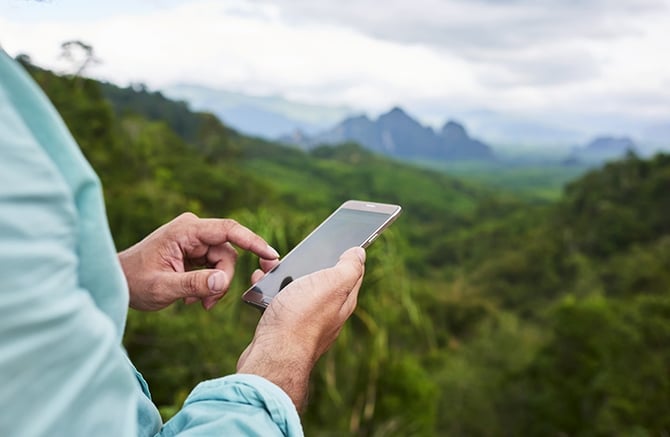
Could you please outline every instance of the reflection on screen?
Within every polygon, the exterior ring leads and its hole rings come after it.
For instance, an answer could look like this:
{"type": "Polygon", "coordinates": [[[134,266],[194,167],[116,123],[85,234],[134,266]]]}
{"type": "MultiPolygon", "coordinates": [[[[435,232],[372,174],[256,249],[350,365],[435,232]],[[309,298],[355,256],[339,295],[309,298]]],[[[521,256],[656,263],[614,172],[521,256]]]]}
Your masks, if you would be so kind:
{"type": "Polygon", "coordinates": [[[252,289],[268,297],[273,297],[284,287],[295,279],[318,270],[334,266],[343,252],[352,247],[361,245],[388,220],[389,214],[353,210],[349,209],[340,209],[331,217],[313,234],[292,251],[278,266],[259,281],[252,289]]]}

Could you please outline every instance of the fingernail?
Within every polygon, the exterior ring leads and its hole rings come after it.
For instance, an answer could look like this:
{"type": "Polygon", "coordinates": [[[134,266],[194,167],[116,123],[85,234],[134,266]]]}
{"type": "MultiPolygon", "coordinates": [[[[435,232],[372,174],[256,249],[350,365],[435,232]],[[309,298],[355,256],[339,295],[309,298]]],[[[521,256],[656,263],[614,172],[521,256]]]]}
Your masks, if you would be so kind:
{"type": "Polygon", "coordinates": [[[208,286],[212,294],[218,294],[225,290],[224,289],[226,285],[227,280],[227,276],[224,272],[220,271],[214,273],[209,276],[208,281],[208,286]]]}
{"type": "Polygon", "coordinates": [[[279,258],[280,255],[279,254],[274,248],[269,245],[267,247],[270,252],[276,257],[274,258],[279,258]]]}

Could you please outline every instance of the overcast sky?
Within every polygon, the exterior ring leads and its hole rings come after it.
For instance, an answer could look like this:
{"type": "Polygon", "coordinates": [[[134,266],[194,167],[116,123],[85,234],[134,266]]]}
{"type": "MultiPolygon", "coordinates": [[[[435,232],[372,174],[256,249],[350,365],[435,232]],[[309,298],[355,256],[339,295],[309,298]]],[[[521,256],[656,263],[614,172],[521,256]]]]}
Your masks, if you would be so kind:
{"type": "Polygon", "coordinates": [[[255,94],[277,94],[303,101],[354,107],[375,114],[398,104],[432,123],[442,122],[452,113],[487,110],[522,116],[551,117],[568,121],[588,117],[620,119],[628,117],[653,123],[670,120],[670,0],[272,0],[154,0],[132,1],[49,0],[41,3],[25,0],[0,0],[0,45],[11,54],[27,53],[39,64],[63,70],[67,66],[59,57],[61,41],[79,39],[92,44],[102,63],[90,69],[89,74],[124,84],[135,80],[156,89],[173,82],[196,82],[220,88],[255,94]]]}

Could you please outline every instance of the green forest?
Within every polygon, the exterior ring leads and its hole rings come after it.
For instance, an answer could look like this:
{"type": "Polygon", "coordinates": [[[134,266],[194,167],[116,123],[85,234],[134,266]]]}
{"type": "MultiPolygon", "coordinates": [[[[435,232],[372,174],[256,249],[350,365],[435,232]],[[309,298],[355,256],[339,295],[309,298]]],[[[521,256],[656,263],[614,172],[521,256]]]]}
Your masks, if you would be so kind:
{"type": "MultiPolygon", "coordinates": [[[[345,199],[362,199],[401,204],[405,213],[368,251],[367,271],[357,310],[331,349],[313,371],[308,407],[302,418],[308,436],[381,436],[614,435],[663,436],[670,432],[670,154],[644,159],[632,155],[589,171],[567,184],[558,196],[523,196],[523,190],[501,190],[480,180],[474,181],[371,154],[355,144],[317,148],[308,152],[238,134],[209,114],[191,112],[185,103],[171,101],[141,86],[124,88],[79,77],[59,76],[24,62],[28,70],[51,98],[104,184],[109,220],[118,250],[124,249],[181,212],[190,211],[204,217],[232,217],[259,233],[284,254],[345,199]]],[[[148,380],[156,403],[167,420],[199,381],[235,372],[237,358],[251,338],[260,313],[239,300],[257,261],[245,254],[239,258],[235,281],[227,296],[211,311],[179,304],[158,313],[130,312],[125,343],[132,360],[148,380]]]]}

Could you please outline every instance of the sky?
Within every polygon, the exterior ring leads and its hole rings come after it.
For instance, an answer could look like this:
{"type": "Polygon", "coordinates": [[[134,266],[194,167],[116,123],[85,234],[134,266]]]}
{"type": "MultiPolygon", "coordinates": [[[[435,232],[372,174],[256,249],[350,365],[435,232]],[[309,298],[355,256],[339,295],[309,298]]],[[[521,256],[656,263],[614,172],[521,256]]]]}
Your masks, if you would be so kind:
{"type": "Polygon", "coordinates": [[[540,121],[593,134],[599,131],[639,134],[651,126],[670,126],[670,0],[273,0],[160,0],[91,2],[86,0],[0,0],[0,44],[9,54],[28,53],[37,64],[63,71],[73,68],[60,56],[62,41],[78,39],[92,45],[101,62],[88,70],[87,74],[123,85],[139,81],[156,90],[176,82],[188,82],[257,95],[277,95],[307,103],[343,105],[375,115],[398,104],[425,122],[436,125],[455,115],[481,121],[495,113],[511,119],[540,121]]]}

